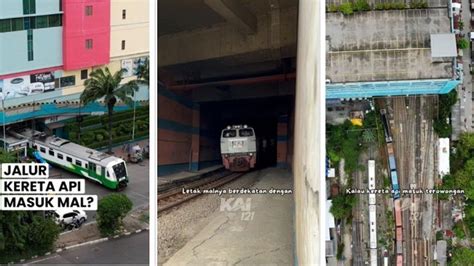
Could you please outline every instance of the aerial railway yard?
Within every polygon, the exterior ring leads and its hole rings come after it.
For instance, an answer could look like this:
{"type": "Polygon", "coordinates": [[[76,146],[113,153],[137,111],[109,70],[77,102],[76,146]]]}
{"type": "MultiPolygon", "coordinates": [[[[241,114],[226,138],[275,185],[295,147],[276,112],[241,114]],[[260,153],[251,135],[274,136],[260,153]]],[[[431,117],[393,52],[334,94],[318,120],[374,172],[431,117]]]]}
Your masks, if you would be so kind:
{"type": "MultiPolygon", "coordinates": [[[[436,153],[435,144],[437,139],[433,130],[433,116],[437,102],[437,97],[411,97],[405,98],[399,97],[391,98],[385,102],[390,115],[391,127],[398,172],[399,185],[401,189],[414,189],[419,188],[424,189],[433,188],[435,175],[435,163],[436,153]]],[[[432,265],[433,254],[432,249],[434,235],[433,230],[434,218],[432,210],[433,200],[432,194],[406,194],[401,197],[401,205],[403,224],[403,243],[404,265],[432,265]]]]}

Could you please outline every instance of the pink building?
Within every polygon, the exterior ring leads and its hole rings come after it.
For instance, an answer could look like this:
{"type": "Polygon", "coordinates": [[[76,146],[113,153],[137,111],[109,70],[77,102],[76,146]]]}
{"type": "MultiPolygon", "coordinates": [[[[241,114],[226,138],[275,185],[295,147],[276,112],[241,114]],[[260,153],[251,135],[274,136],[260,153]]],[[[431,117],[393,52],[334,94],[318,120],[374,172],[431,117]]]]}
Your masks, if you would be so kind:
{"type": "Polygon", "coordinates": [[[76,70],[109,63],[110,56],[110,0],[63,0],[63,9],[64,13],[63,20],[63,66],[64,70],[76,70]]]}

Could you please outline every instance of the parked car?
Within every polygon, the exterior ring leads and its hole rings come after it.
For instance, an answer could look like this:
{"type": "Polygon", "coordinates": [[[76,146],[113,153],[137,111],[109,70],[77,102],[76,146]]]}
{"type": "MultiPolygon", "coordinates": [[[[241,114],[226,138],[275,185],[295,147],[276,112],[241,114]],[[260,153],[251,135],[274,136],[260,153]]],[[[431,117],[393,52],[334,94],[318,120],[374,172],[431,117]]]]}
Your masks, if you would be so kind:
{"type": "Polygon", "coordinates": [[[474,32],[470,32],[469,35],[470,40],[473,41],[474,39],[474,32]]]}
{"type": "Polygon", "coordinates": [[[66,226],[72,224],[76,222],[79,222],[79,224],[82,224],[87,221],[87,215],[84,211],[80,210],[72,210],[60,209],[62,210],[57,210],[53,212],[53,216],[57,224],[65,225],[66,226]]]}

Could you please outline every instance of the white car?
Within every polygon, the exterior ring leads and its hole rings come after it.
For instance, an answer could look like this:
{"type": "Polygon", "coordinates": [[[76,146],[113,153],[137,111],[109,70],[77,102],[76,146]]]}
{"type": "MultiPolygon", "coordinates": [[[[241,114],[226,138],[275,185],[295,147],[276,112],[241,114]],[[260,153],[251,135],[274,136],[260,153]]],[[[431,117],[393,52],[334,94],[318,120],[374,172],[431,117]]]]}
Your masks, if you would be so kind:
{"type": "Polygon", "coordinates": [[[474,39],[474,32],[469,32],[469,37],[472,42],[474,39]]]}
{"type": "Polygon", "coordinates": [[[62,209],[53,212],[54,218],[57,224],[62,224],[67,225],[71,224],[75,221],[79,221],[81,225],[82,224],[86,221],[87,221],[87,215],[84,211],[80,210],[70,210],[62,209]]]}

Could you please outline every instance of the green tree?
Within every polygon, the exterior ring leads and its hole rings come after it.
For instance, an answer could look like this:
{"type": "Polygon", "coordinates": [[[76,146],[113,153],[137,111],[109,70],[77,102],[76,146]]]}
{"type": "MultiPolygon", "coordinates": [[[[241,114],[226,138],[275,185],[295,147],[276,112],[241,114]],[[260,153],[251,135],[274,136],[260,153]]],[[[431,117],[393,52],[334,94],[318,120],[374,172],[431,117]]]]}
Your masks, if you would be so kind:
{"type": "Polygon", "coordinates": [[[330,211],[334,216],[337,219],[342,219],[351,217],[353,207],[354,207],[357,201],[357,199],[354,195],[344,194],[340,194],[338,195],[332,199],[332,205],[330,209],[330,211]]]}
{"type": "MultiPolygon", "coordinates": [[[[132,96],[138,89],[137,81],[130,81],[121,85],[123,70],[117,71],[112,75],[107,66],[105,69],[97,69],[91,72],[90,78],[85,81],[85,88],[80,98],[84,105],[103,98],[107,106],[108,114],[108,128],[110,133],[112,130],[112,120],[113,110],[118,99],[128,104],[132,104],[132,96]]],[[[109,135],[109,139],[108,150],[110,154],[112,151],[112,135],[109,135]]]]}
{"type": "Polygon", "coordinates": [[[53,248],[54,244],[58,237],[60,232],[60,228],[53,220],[49,218],[45,218],[38,214],[33,216],[28,228],[28,246],[41,253],[51,250],[53,248]]]}
{"type": "Polygon", "coordinates": [[[457,41],[457,45],[459,49],[465,49],[469,47],[469,43],[466,39],[462,38],[457,41]]]}
{"type": "Polygon", "coordinates": [[[125,194],[117,193],[113,193],[101,199],[98,204],[97,215],[97,223],[100,231],[102,235],[107,236],[113,235],[119,230],[122,225],[122,220],[132,208],[133,204],[129,198],[125,194]]]}
{"type": "Polygon", "coordinates": [[[137,72],[137,81],[144,84],[149,85],[149,60],[150,59],[146,58],[143,64],[139,65],[137,72]]]}
{"type": "Polygon", "coordinates": [[[449,265],[457,266],[459,265],[463,265],[470,266],[474,265],[474,250],[464,247],[456,247],[458,248],[454,248],[452,257],[449,261],[449,265]]]}
{"type": "MultiPolygon", "coordinates": [[[[59,234],[59,227],[50,219],[44,218],[42,213],[21,211],[0,211],[0,264],[4,264],[16,259],[20,258],[22,254],[38,254],[51,249],[59,234]]],[[[0,163],[12,163],[16,162],[16,158],[11,154],[0,150],[0,163]]]]}

